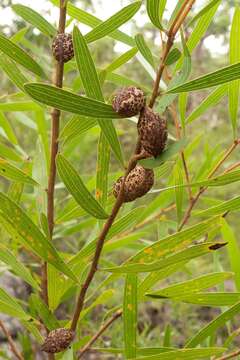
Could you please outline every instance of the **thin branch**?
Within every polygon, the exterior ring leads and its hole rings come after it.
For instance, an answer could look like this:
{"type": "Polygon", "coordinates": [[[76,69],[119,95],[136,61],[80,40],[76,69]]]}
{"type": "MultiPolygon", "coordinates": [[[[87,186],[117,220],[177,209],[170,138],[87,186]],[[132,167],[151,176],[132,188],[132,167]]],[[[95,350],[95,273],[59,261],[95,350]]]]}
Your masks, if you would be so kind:
{"type": "Polygon", "coordinates": [[[161,61],[158,69],[155,81],[151,98],[149,102],[149,107],[153,107],[158,96],[159,92],[159,87],[160,83],[165,67],[165,62],[168,55],[173,45],[175,37],[179,29],[183,23],[188,14],[191,9],[193,4],[196,0],[185,0],[180,9],[173,23],[168,32],[167,36],[168,36],[166,44],[164,47],[163,53],[161,57],[161,61]]]}
{"type": "Polygon", "coordinates": [[[13,340],[11,335],[7,329],[2,321],[0,319],[0,327],[2,330],[8,341],[9,345],[10,348],[12,352],[18,360],[24,360],[23,356],[21,354],[18,350],[13,340]]]}
{"type": "MultiPolygon", "coordinates": [[[[52,119],[51,142],[50,168],[48,181],[47,200],[47,215],[49,230],[50,238],[52,238],[53,231],[54,227],[54,194],[55,190],[56,170],[56,165],[55,161],[58,151],[59,124],[61,112],[58,109],[54,108],[51,114],[52,119]]],[[[63,80],[64,64],[62,60],[56,62],[53,84],[57,87],[62,88],[63,80]]],[[[48,288],[47,267],[47,263],[44,263],[42,269],[42,297],[46,304],[48,304],[48,288]]],[[[60,9],[59,20],[58,33],[64,33],[65,29],[66,19],[66,3],[64,0],[60,0],[60,9]]]]}
{"type": "MultiPolygon", "coordinates": [[[[76,329],[80,314],[84,305],[84,302],[87,291],[95,275],[104,243],[106,237],[120,209],[124,201],[124,193],[125,181],[127,176],[130,172],[136,165],[137,161],[141,159],[146,157],[145,152],[139,154],[133,155],[129,162],[119,194],[117,199],[113,207],[111,214],[105,224],[99,236],[96,246],[94,257],[88,274],[86,279],[81,288],[80,292],[75,309],[71,325],[71,330],[75,331],[76,329]]],[[[138,145],[135,150],[138,151],[138,145]]]]}
{"type": "MultiPolygon", "coordinates": [[[[207,187],[203,187],[201,188],[200,188],[197,194],[192,200],[189,205],[188,209],[187,209],[182,222],[178,230],[181,231],[182,229],[186,224],[191,216],[191,213],[195,205],[198,201],[200,197],[207,189],[207,187]]],[[[240,139],[238,139],[234,141],[234,142],[225,153],[224,155],[215,166],[209,174],[208,177],[208,179],[212,178],[212,177],[218,170],[225,161],[232,153],[240,143],[240,139]]]]}
{"type": "Polygon", "coordinates": [[[226,360],[231,359],[238,356],[239,354],[240,356],[240,349],[236,351],[221,357],[220,357],[215,360],[226,360]]]}
{"type": "Polygon", "coordinates": [[[99,330],[89,341],[81,350],[79,353],[78,359],[82,358],[82,357],[91,347],[106,330],[110,327],[112,323],[120,317],[121,317],[123,311],[122,310],[118,310],[114,315],[101,326],[99,330]]]}

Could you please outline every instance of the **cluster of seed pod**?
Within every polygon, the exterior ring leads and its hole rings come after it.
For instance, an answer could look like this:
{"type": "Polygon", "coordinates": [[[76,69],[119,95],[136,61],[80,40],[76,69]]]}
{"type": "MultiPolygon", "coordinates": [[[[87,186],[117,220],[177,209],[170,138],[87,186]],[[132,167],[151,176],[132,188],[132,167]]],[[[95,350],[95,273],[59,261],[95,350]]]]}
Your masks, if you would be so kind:
{"type": "Polygon", "coordinates": [[[74,51],[73,44],[72,35],[67,33],[61,33],[56,35],[57,36],[53,39],[52,48],[52,52],[53,56],[57,61],[61,61],[65,63],[71,60],[74,56],[74,51]]]}
{"type": "MultiPolygon", "coordinates": [[[[122,117],[129,117],[139,115],[137,127],[141,148],[145,153],[147,157],[156,157],[162,153],[166,145],[168,134],[166,120],[156,113],[149,107],[146,104],[146,98],[143,91],[140,89],[132,86],[123,89],[114,96],[112,105],[114,110],[122,117]]],[[[137,164],[134,169],[126,176],[124,187],[124,202],[129,202],[145,195],[152,187],[154,183],[154,173],[152,169],[147,169],[137,164]]],[[[120,177],[113,186],[113,193],[116,199],[120,192],[124,178],[125,177],[120,177]]]]}

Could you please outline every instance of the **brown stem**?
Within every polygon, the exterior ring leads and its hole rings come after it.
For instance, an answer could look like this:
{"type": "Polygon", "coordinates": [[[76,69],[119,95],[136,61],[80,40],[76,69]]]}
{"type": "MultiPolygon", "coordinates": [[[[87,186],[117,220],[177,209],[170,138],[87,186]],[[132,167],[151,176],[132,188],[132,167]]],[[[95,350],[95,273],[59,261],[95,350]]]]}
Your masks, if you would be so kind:
{"type": "MultiPolygon", "coordinates": [[[[186,224],[191,216],[191,213],[195,205],[199,199],[202,194],[207,190],[207,187],[201,187],[197,194],[192,200],[189,205],[188,209],[187,209],[182,222],[178,230],[181,231],[182,229],[186,224]]],[[[234,141],[234,142],[225,153],[224,155],[215,166],[210,173],[209,172],[208,179],[209,179],[215,174],[224,162],[232,153],[240,143],[240,139],[238,139],[234,141]]]]}
{"type": "Polygon", "coordinates": [[[96,272],[104,242],[107,235],[121,207],[124,201],[124,189],[125,181],[127,176],[130,172],[136,165],[137,161],[145,157],[145,153],[141,153],[139,154],[133,155],[129,162],[124,178],[119,195],[115,203],[111,213],[102,230],[97,241],[96,248],[93,260],[88,274],[86,279],[81,288],[80,292],[75,309],[71,325],[71,330],[75,331],[77,326],[78,320],[84,304],[84,300],[88,289],[96,272]]]}
{"type": "MultiPolygon", "coordinates": [[[[55,161],[58,151],[59,124],[61,112],[58,109],[54,108],[51,114],[52,119],[51,142],[50,168],[48,181],[47,200],[47,215],[49,230],[50,240],[52,237],[54,226],[54,197],[56,174],[56,165],[55,161]]],[[[63,61],[57,61],[56,64],[54,77],[53,84],[57,87],[62,88],[63,80],[64,65],[63,61]]],[[[47,267],[47,263],[44,263],[42,267],[42,297],[46,304],[48,304],[48,288],[47,267]]],[[[60,11],[59,18],[58,33],[64,33],[65,29],[66,19],[66,3],[64,0],[60,0],[60,11]]]]}
{"type": "Polygon", "coordinates": [[[122,310],[118,310],[112,317],[101,326],[99,330],[89,341],[81,350],[79,353],[78,359],[82,358],[82,357],[91,347],[106,330],[110,327],[112,323],[120,317],[121,317],[122,313],[122,310]]]}
{"type": "Polygon", "coordinates": [[[239,350],[235,350],[237,351],[231,353],[218,358],[215,360],[224,360],[231,359],[238,356],[239,354],[240,356],[240,348],[239,350]]]}
{"type": "Polygon", "coordinates": [[[157,98],[159,94],[159,87],[160,83],[165,67],[165,62],[168,55],[173,45],[176,34],[184,21],[189,12],[190,11],[193,4],[196,0],[185,0],[180,9],[175,19],[168,32],[168,38],[161,57],[161,61],[158,69],[155,81],[151,98],[149,102],[149,108],[153,108],[154,105],[157,98]]]}
{"type": "Polygon", "coordinates": [[[0,319],[0,327],[2,330],[8,341],[9,345],[10,348],[12,352],[18,360],[24,360],[23,356],[21,354],[18,350],[12,338],[12,337],[2,321],[0,319]]]}

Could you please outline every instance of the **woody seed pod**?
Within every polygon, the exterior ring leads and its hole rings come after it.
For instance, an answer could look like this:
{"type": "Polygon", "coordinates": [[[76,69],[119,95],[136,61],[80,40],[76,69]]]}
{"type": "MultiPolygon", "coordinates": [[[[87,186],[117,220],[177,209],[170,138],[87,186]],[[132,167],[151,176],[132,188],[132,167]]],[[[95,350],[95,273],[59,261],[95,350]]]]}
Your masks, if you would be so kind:
{"type": "Polygon", "coordinates": [[[73,46],[72,35],[70,34],[61,33],[56,36],[53,41],[52,46],[52,50],[54,58],[58,61],[62,61],[61,60],[65,63],[71,60],[74,56],[74,50],[73,46]]]}
{"type": "Polygon", "coordinates": [[[141,145],[144,150],[151,155],[155,157],[161,154],[164,149],[166,145],[168,135],[167,128],[167,124],[165,119],[160,117],[159,115],[153,112],[153,110],[146,106],[141,112],[138,123],[137,128],[138,126],[138,133],[140,137],[141,145]]]}
{"type": "MultiPolygon", "coordinates": [[[[124,202],[130,202],[145,195],[152,187],[154,183],[154,172],[150,169],[146,169],[139,165],[136,166],[128,175],[125,182],[124,191],[124,202]]],[[[122,175],[116,182],[113,187],[113,193],[116,199],[118,197],[122,184],[124,178],[122,175]]]]}
{"type": "Polygon", "coordinates": [[[137,115],[145,105],[145,99],[146,101],[144,94],[142,90],[136,87],[130,86],[132,87],[123,88],[119,93],[115,95],[112,105],[114,110],[120,115],[124,117],[131,117],[137,115]]]}
{"type": "Polygon", "coordinates": [[[57,353],[63,351],[67,349],[71,343],[74,337],[74,333],[72,330],[63,328],[60,328],[53,330],[49,333],[41,347],[41,350],[48,353],[57,353]]]}

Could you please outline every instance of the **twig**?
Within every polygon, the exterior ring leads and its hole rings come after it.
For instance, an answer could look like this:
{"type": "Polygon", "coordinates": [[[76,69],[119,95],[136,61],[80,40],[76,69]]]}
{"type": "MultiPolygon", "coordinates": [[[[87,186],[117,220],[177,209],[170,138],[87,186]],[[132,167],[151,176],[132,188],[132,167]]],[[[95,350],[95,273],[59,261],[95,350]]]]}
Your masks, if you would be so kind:
{"type": "Polygon", "coordinates": [[[231,353],[218,358],[215,360],[224,360],[231,359],[238,356],[239,354],[240,356],[240,349],[236,351],[231,353]]]}
{"type": "MultiPolygon", "coordinates": [[[[48,222],[50,239],[52,237],[54,226],[54,196],[56,173],[56,165],[55,161],[58,150],[59,125],[61,112],[58,109],[54,108],[51,114],[52,119],[51,142],[51,147],[50,168],[48,181],[47,200],[47,216],[48,222]]],[[[64,64],[62,60],[56,62],[54,78],[53,82],[56,87],[62,88],[63,78],[64,64]]],[[[42,269],[42,285],[41,283],[42,290],[42,297],[46,304],[48,304],[48,288],[47,267],[47,263],[44,263],[42,269]]],[[[65,29],[66,19],[66,3],[64,0],[60,0],[60,11],[59,20],[58,33],[64,33],[65,29]]]]}
{"type": "Polygon", "coordinates": [[[81,350],[79,353],[78,359],[82,358],[82,357],[90,348],[105,331],[110,327],[112,323],[120,317],[121,317],[123,311],[122,310],[118,310],[112,317],[101,326],[99,330],[89,341],[81,350]]]}
{"type": "Polygon", "coordinates": [[[0,326],[2,330],[8,341],[9,345],[10,348],[12,352],[18,360],[24,360],[23,356],[21,354],[18,350],[12,338],[12,337],[2,321],[0,319],[0,326]]]}
{"type": "MultiPolygon", "coordinates": [[[[207,187],[204,187],[200,188],[196,196],[192,199],[186,212],[182,222],[180,226],[179,227],[179,231],[181,231],[188,221],[191,215],[192,210],[202,194],[206,191],[207,187]]],[[[220,160],[215,166],[210,173],[209,172],[208,179],[209,179],[215,174],[224,162],[232,153],[240,143],[240,139],[238,139],[234,141],[234,142],[225,153],[223,157],[220,160]]]]}
{"type": "MultiPolygon", "coordinates": [[[[54,226],[54,194],[55,190],[56,170],[56,162],[55,162],[58,151],[59,126],[61,113],[59,109],[53,108],[51,115],[52,120],[51,141],[51,145],[50,166],[48,182],[47,199],[47,216],[49,231],[50,241],[52,238],[54,226]]],[[[48,282],[47,263],[45,262],[42,267],[41,282],[41,294],[44,301],[48,306],[48,282]]],[[[63,0],[59,0],[60,10],[59,14],[59,18],[58,33],[60,34],[65,32],[67,5],[67,1],[63,0]]],[[[63,59],[59,59],[61,60],[56,62],[55,72],[54,76],[53,83],[56,87],[62,88],[63,80],[64,66],[63,59]]],[[[54,359],[54,355],[49,353],[48,358],[50,360],[54,359]]]]}
{"type": "Polygon", "coordinates": [[[192,7],[193,3],[197,0],[185,0],[180,9],[175,19],[168,32],[168,38],[162,54],[161,60],[157,73],[151,98],[149,102],[149,106],[151,109],[154,105],[159,93],[159,87],[165,66],[165,62],[168,55],[173,45],[176,34],[181,26],[192,7]]]}
{"type": "MultiPolygon", "coordinates": [[[[129,162],[119,194],[117,199],[113,207],[111,214],[105,224],[100,234],[97,242],[94,256],[89,272],[85,281],[82,286],[78,299],[74,313],[71,325],[71,330],[75,331],[77,326],[78,320],[84,304],[84,300],[88,289],[95,275],[105,239],[119,211],[124,201],[124,193],[125,181],[127,176],[130,172],[136,165],[137,161],[141,159],[146,157],[145,152],[139,154],[133,155],[129,162]]],[[[136,150],[139,148],[137,146],[136,150]]]]}

